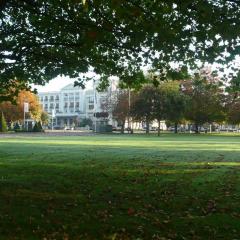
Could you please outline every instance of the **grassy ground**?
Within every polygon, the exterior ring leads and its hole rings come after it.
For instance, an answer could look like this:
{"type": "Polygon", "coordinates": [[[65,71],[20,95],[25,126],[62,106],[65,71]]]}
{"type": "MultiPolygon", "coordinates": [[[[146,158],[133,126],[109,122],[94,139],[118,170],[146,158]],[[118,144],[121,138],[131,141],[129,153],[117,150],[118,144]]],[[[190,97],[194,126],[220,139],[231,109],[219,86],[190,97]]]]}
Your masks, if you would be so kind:
{"type": "Polygon", "coordinates": [[[109,135],[70,137],[18,137],[0,138],[0,239],[113,239],[221,239],[240,239],[240,136],[227,135],[197,136],[168,134],[160,137],[152,136],[131,136],[109,135]]]}

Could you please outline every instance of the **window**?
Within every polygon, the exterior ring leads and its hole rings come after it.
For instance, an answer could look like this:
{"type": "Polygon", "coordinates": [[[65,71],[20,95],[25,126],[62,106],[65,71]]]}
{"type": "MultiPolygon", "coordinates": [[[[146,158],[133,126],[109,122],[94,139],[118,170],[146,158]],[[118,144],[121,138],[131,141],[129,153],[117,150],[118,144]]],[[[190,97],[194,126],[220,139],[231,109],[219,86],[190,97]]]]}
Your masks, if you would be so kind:
{"type": "Polygon", "coordinates": [[[100,103],[101,109],[106,109],[107,105],[107,99],[105,97],[101,97],[100,99],[100,103]]]}
{"type": "Polygon", "coordinates": [[[59,103],[56,103],[56,109],[59,109],[59,103]]]}
{"type": "Polygon", "coordinates": [[[95,97],[91,96],[87,98],[88,103],[94,103],[94,98],[95,97]]]}
{"type": "Polygon", "coordinates": [[[95,105],[92,104],[88,105],[88,109],[91,110],[95,109],[94,108],[94,106],[95,105]]]}
{"type": "Polygon", "coordinates": [[[48,101],[48,96],[45,96],[45,101],[48,101]]]}
{"type": "Polygon", "coordinates": [[[54,101],[54,96],[50,96],[50,100],[51,102],[54,101]]]}
{"type": "Polygon", "coordinates": [[[69,100],[72,101],[74,100],[74,95],[75,94],[71,93],[69,95],[69,100]]]}
{"type": "Polygon", "coordinates": [[[56,96],[55,100],[58,101],[59,101],[59,95],[56,95],[56,96]]]}
{"type": "Polygon", "coordinates": [[[75,101],[79,101],[80,97],[79,98],[79,93],[75,93],[75,101]]]}
{"type": "Polygon", "coordinates": [[[44,109],[47,110],[48,108],[48,104],[45,104],[44,109]]]}

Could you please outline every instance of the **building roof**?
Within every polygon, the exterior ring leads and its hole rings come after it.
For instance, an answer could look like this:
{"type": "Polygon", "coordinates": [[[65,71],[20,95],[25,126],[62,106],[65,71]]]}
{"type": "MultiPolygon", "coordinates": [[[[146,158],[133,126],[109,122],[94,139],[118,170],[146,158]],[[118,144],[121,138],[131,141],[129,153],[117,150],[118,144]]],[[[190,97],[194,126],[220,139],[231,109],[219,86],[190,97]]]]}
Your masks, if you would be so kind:
{"type": "Polygon", "coordinates": [[[69,84],[67,85],[60,90],[63,91],[76,90],[82,90],[82,88],[78,86],[74,86],[74,84],[69,84]]]}

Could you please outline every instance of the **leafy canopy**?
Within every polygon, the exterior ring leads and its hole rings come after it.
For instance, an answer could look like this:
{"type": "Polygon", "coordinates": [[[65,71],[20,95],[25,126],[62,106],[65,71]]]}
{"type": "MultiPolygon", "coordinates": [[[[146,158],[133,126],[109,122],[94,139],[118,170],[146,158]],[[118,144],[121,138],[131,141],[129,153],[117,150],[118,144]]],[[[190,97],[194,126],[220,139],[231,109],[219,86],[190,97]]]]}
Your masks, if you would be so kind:
{"type": "MultiPolygon", "coordinates": [[[[238,0],[186,0],[182,1],[176,0],[82,0],[1,0],[0,5],[0,30],[1,34],[0,63],[0,77],[1,87],[4,83],[9,88],[9,81],[17,79],[22,84],[29,83],[42,84],[59,75],[65,75],[75,78],[79,78],[78,85],[84,85],[84,78],[80,78],[81,74],[92,70],[103,77],[113,75],[121,77],[125,82],[138,71],[140,67],[149,63],[159,70],[170,68],[169,62],[180,62],[192,65],[199,60],[203,62],[226,61],[233,60],[240,50],[239,38],[240,28],[240,10],[238,0]]],[[[131,82],[137,81],[141,78],[131,78],[131,82]]]]}

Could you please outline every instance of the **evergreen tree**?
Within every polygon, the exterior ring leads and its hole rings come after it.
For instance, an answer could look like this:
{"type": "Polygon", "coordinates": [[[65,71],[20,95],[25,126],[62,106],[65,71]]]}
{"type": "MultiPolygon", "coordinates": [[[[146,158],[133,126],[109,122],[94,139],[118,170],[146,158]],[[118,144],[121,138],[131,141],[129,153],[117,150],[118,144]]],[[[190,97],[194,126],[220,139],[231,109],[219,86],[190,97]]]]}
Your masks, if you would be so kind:
{"type": "Polygon", "coordinates": [[[43,132],[44,131],[42,127],[40,120],[39,122],[36,122],[34,126],[32,131],[35,132],[43,132]]]}

